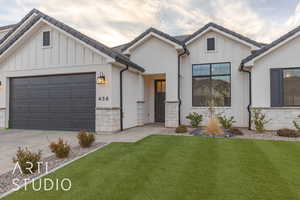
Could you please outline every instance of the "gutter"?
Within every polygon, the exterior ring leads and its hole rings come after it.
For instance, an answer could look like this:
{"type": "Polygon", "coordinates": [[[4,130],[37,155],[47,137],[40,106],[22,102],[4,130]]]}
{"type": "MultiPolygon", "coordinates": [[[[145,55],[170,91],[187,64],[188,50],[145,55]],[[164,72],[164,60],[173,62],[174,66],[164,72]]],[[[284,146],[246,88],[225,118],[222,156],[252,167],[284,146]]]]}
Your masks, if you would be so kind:
{"type": "Polygon", "coordinates": [[[248,124],[248,130],[251,130],[252,112],[251,114],[252,97],[252,83],[251,85],[252,80],[252,76],[251,71],[247,70],[244,69],[244,63],[242,63],[240,67],[240,71],[247,73],[248,73],[249,81],[249,105],[247,107],[249,117],[248,124]]]}
{"type": "Polygon", "coordinates": [[[183,45],[184,52],[180,53],[178,56],[178,103],[179,101],[178,110],[178,125],[181,125],[181,97],[180,92],[181,94],[180,85],[181,87],[180,83],[181,83],[180,79],[180,75],[181,61],[180,63],[181,59],[180,59],[183,55],[187,54],[185,55],[189,55],[189,52],[187,48],[186,49],[186,45],[183,45]]]}
{"type": "Polygon", "coordinates": [[[127,71],[129,68],[127,64],[126,67],[127,68],[122,69],[120,72],[120,131],[123,131],[123,72],[127,71]]]}

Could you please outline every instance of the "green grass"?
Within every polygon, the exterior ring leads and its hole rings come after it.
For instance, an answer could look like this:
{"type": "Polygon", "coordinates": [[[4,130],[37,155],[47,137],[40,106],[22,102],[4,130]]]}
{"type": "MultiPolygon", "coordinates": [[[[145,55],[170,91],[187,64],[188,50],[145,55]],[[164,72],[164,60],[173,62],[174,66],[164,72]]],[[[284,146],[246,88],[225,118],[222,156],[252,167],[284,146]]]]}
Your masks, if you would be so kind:
{"type": "Polygon", "coordinates": [[[252,199],[271,200],[300,199],[300,143],[293,142],[217,139],[210,138],[175,136],[150,136],[141,141],[132,144],[126,143],[114,143],[57,171],[48,177],[53,178],[62,178],[66,177],[72,179],[72,188],[69,192],[57,191],[46,191],[34,192],[30,189],[26,191],[22,190],[9,196],[4,200],[13,200],[17,199],[28,200],[48,200],[52,199],[63,200],[91,200],[95,199],[106,200],[146,200],[150,199],[161,200],[197,200],[201,199],[210,200],[237,200],[252,199]]]}

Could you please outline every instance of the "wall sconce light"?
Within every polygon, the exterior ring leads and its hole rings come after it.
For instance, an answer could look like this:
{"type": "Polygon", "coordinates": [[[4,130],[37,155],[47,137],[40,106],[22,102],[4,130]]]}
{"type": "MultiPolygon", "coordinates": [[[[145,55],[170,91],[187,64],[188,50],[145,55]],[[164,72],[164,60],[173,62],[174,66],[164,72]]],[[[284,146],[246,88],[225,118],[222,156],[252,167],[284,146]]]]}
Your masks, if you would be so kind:
{"type": "Polygon", "coordinates": [[[3,84],[1,80],[0,83],[0,88],[3,88],[3,84]]]}
{"type": "Polygon", "coordinates": [[[98,76],[97,75],[96,83],[99,84],[106,84],[107,82],[107,80],[103,72],[100,72],[98,76]]]}

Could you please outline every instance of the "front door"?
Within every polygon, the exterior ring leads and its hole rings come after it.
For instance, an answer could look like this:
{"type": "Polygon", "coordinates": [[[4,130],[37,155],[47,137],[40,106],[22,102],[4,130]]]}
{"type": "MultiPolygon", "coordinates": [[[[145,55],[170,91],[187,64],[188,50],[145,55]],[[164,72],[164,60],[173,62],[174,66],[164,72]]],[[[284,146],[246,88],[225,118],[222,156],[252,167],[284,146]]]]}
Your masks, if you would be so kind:
{"type": "Polygon", "coordinates": [[[164,80],[155,80],[155,122],[165,122],[165,104],[166,92],[165,94],[166,88],[166,81],[164,80]]]}

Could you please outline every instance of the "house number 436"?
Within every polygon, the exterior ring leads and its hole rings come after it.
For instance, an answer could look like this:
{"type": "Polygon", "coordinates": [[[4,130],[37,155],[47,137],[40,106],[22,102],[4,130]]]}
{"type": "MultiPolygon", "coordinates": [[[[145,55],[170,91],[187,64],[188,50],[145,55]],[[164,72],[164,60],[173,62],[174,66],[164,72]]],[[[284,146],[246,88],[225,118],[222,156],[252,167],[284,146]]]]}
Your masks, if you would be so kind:
{"type": "Polygon", "coordinates": [[[109,97],[107,96],[102,96],[97,99],[100,101],[108,101],[109,99],[109,97]]]}

